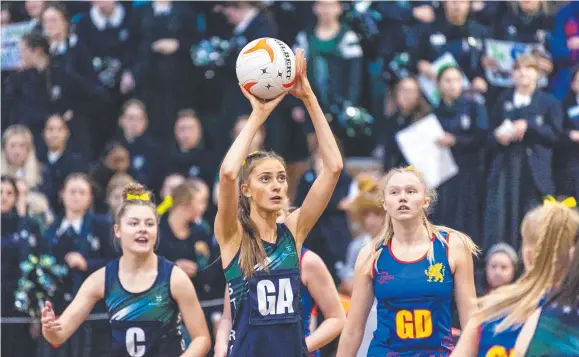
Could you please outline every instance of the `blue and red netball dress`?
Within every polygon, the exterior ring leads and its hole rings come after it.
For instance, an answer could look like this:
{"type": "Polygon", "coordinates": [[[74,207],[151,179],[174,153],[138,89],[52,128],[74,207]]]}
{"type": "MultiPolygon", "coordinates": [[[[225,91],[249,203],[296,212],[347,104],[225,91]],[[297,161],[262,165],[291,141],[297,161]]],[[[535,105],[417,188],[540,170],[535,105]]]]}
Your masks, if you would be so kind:
{"type": "Polygon", "coordinates": [[[434,259],[431,263],[426,255],[415,261],[402,261],[396,258],[392,251],[390,243],[379,248],[381,252],[373,267],[373,287],[377,302],[377,326],[368,351],[368,357],[447,357],[454,348],[451,331],[451,306],[454,282],[448,259],[448,233],[442,232],[445,244],[433,236],[434,259]]]}

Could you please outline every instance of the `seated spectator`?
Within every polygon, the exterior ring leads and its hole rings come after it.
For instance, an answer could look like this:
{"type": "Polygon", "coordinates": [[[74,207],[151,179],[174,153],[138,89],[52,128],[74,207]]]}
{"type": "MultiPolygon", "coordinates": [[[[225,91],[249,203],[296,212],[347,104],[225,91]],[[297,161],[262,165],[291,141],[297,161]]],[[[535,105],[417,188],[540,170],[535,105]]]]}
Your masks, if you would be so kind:
{"type": "Polygon", "coordinates": [[[512,283],[516,277],[519,263],[519,259],[517,253],[511,246],[505,243],[497,243],[490,248],[486,255],[485,276],[481,289],[477,292],[477,296],[483,296],[500,287],[512,283]]]}
{"type": "MultiPolygon", "coordinates": [[[[20,263],[27,260],[29,254],[38,254],[47,252],[48,248],[40,232],[38,225],[30,218],[20,216],[16,208],[18,194],[15,179],[2,175],[1,180],[1,250],[0,248],[2,276],[1,282],[2,302],[1,306],[2,318],[9,317],[28,317],[27,315],[17,310],[15,306],[15,292],[22,274],[20,267],[20,263]]],[[[20,324],[2,325],[3,333],[2,354],[9,355],[14,354],[14,348],[18,347],[18,356],[29,357],[36,356],[36,343],[30,334],[30,323],[20,324]]]]}
{"type": "Polygon", "coordinates": [[[379,235],[383,228],[385,216],[385,212],[380,202],[381,198],[379,186],[377,181],[371,177],[362,177],[358,179],[359,194],[353,202],[350,208],[353,220],[361,226],[361,234],[356,237],[349,243],[343,269],[338,270],[342,282],[339,288],[340,293],[351,296],[353,286],[354,270],[358,255],[363,247],[379,235]]]}
{"type": "Polygon", "coordinates": [[[118,123],[122,133],[117,140],[128,149],[130,156],[131,170],[136,180],[147,187],[157,190],[161,184],[162,177],[159,177],[159,156],[161,156],[160,147],[159,143],[152,137],[149,131],[147,131],[148,119],[145,105],[140,101],[136,99],[131,99],[124,104],[120,118],[118,123]]]}
{"type": "Polygon", "coordinates": [[[108,212],[108,208],[106,202],[105,190],[111,178],[116,174],[120,173],[127,174],[131,174],[130,165],[129,152],[122,144],[113,141],[107,144],[99,162],[98,162],[90,169],[89,174],[96,187],[95,207],[97,212],[103,213],[108,212]]]}
{"type": "Polygon", "coordinates": [[[188,109],[180,111],[174,129],[174,133],[176,141],[170,144],[163,158],[164,171],[165,175],[172,173],[179,173],[186,177],[198,177],[207,182],[212,182],[216,168],[214,168],[218,163],[212,162],[215,160],[209,151],[204,148],[203,143],[203,130],[201,122],[193,110],[188,109]]]}
{"type": "Polygon", "coordinates": [[[38,153],[39,159],[49,170],[53,188],[51,196],[48,197],[50,204],[56,213],[61,213],[62,207],[58,197],[58,193],[61,188],[66,177],[75,172],[88,173],[88,162],[79,154],[73,153],[68,146],[68,141],[70,137],[70,132],[65,119],[59,115],[51,115],[46,122],[43,135],[46,149],[38,153]]]}
{"type": "Polygon", "coordinates": [[[128,185],[136,182],[130,175],[122,173],[118,173],[113,175],[109,181],[106,190],[106,201],[108,205],[109,210],[108,215],[112,223],[114,220],[114,216],[123,201],[123,195],[122,195],[124,188],[128,185]]]}
{"type": "Polygon", "coordinates": [[[53,188],[49,171],[39,162],[36,156],[33,141],[32,134],[27,127],[20,125],[13,125],[6,129],[2,137],[2,151],[0,155],[2,175],[9,175],[15,178],[23,180],[30,189],[38,190],[48,196],[51,196],[53,188]]]}

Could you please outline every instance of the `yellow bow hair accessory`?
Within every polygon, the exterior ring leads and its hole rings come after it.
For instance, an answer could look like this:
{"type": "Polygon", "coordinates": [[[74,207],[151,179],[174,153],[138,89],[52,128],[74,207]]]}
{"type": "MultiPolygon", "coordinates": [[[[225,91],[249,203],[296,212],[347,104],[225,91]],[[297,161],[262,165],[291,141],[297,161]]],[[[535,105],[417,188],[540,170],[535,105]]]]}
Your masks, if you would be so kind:
{"type": "MultiPolygon", "coordinates": [[[[576,198],[572,197],[568,197],[562,201],[559,202],[566,207],[571,208],[573,208],[577,206],[576,198]]],[[[553,196],[549,195],[544,199],[543,204],[545,204],[556,203],[557,201],[553,196]]]]}
{"type": "Polygon", "coordinates": [[[247,159],[253,156],[260,153],[260,151],[253,151],[253,152],[249,154],[246,158],[246,159],[244,159],[241,166],[243,167],[245,164],[247,159]]]}
{"type": "Polygon", "coordinates": [[[167,195],[164,199],[157,207],[157,212],[159,215],[163,215],[172,207],[173,203],[173,199],[171,195],[167,195]]]}
{"type": "Polygon", "coordinates": [[[412,166],[414,165],[411,165],[406,168],[406,169],[411,171],[415,171],[414,167],[412,166]]]}
{"type": "Polygon", "coordinates": [[[142,193],[144,194],[137,195],[131,194],[127,194],[126,199],[126,200],[130,201],[133,200],[150,201],[150,197],[149,193],[142,193]]]}

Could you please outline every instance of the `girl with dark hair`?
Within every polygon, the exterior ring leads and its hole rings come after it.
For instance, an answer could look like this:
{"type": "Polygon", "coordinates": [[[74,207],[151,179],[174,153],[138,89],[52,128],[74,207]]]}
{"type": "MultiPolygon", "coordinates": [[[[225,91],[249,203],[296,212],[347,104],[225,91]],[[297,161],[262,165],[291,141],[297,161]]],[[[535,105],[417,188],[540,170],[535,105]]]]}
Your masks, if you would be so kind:
{"type": "Polygon", "coordinates": [[[204,356],[209,351],[210,339],[205,320],[199,318],[203,313],[194,288],[186,274],[171,263],[153,252],[159,241],[158,234],[158,218],[155,205],[152,200],[152,194],[140,185],[129,184],[123,194],[124,200],[116,214],[114,228],[115,236],[119,241],[123,254],[120,258],[114,260],[88,277],[69,306],[59,318],[56,318],[51,302],[47,302],[42,313],[42,328],[44,337],[53,345],[60,345],[72,336],[100,300],[104,300],[109,316],[112,332],[112,350],[109,356],[122,357],[126,356],[153,357],[181,357],[204,356]],[[182,338],[179,330],[181,315],[186,327],[193,340],[186,351],[182,346],[182,338]]]}
{"type": "Polygon", "coordinates": [[[433,221],[438,224],[446,224],[469,235],[476,243],[480,243],[481,219],[482,214],[481,209],[484,198],[485,171],[484,148],[486,144],[488,135],[488,120],[487,113],[482,96],[463,92],[463,74],[459,68],[450,66],[443,69],[438,73],[437,81],[441,97],[441,102],[434,112],[445,133],[437,141],[438,146],[450,149],[459,169],[458,174],[442,184],[438,189],[439,203],[434,208],[433,221]]]}
{"type": "Polygon", "coordinates": [[[223,161],[220,172],[220,190],[217,215],[215,221],[215,235],[221,250],[223,268],[228,285],[232,316],[232,329],[229,342],[229,356],[266,356],[274,353],[280,357],[308,356],[304,333],[299,311],[300,267],[299,258],[303,242],[327,205],[343,166],[341,155],[327,121],[310,86],[306,74],[306,64],[302,49],[296,55],[296,81],[291,93],[305,103],[315,128],[323,163],[323,168],[304,201],[303,205],[288,216],[283,224],[276,223],[279,211],[283,208],[288,186],[286,179],[287,175],[283,159],[274,153],[260,151],[246,154],[254,136],[286,94],[264,103],[243,89],[243,93],[250,102],[253,109],[248,122],[234,142],[223,161]]]}

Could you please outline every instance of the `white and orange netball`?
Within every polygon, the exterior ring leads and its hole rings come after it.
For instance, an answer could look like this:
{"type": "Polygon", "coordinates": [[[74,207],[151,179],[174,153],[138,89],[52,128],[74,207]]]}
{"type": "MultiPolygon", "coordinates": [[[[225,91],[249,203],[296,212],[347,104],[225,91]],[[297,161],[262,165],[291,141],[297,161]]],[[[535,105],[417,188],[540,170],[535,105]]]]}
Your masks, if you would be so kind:
{"type": "Polygon", "coordinates": [[[259,38],[248,43],[241,51],[238,56],[236,64],[236,72],[239,83],[248,91],[257,97],[263,99],[273,99],[292,88],[295,81],[296,70],[295,65],[295,55],[289,46],[284,42],[274,38],[259,38]]]}

